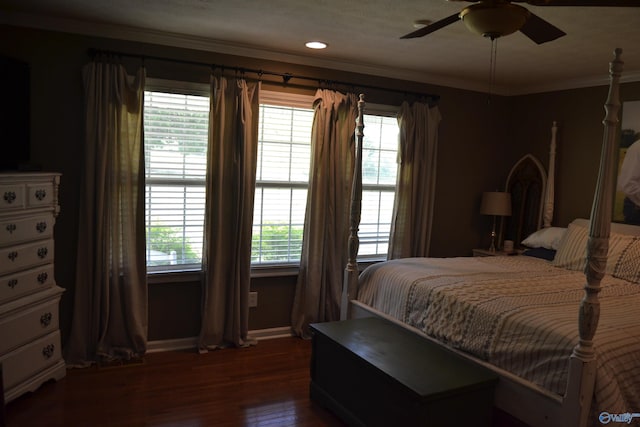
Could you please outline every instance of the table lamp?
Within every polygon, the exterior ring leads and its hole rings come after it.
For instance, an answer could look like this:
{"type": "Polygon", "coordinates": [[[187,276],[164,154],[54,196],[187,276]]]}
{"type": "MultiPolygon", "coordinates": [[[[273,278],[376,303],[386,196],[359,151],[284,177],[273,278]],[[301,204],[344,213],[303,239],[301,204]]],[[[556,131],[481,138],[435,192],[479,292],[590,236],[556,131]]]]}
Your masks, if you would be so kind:
{"type": "Polygon", "coordinates": [[[496,248],[495,244],[496,232],[496,216],[510,216],[512,211],[511,208],[511,195],[507,192],[500,192],[496,191],[494,192],[484,192],[482,196],[480,211],[481,214],[486,215],[493,215],[493,226],[491,234],[491,244],[488,251],[495,252],[496,248]]]}

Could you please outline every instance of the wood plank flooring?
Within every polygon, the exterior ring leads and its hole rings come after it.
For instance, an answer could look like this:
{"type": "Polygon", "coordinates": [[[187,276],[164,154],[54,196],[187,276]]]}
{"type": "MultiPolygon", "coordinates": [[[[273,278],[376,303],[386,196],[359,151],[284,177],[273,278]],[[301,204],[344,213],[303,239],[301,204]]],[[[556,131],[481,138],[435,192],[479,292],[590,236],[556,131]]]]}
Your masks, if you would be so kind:
{"type": "MultiPolygon", "coordinates": [[[[110,368],[70,369],[63,381],[46,383],[34,393],[25,395],[6,405],[6,426],[92,426],[155,426],[170,427],[243,426],[261,426],[344,427],[343,423],[332,414],[309,400],[309,368],[311,352],[311,343],[296,337],[260,341],[255,347],[214,351],[205,354],[189,351],[146,354],[144,364],[110,368]]],[[[504,418],[498,417],[496,425],[506,426],[504,418]]]]}

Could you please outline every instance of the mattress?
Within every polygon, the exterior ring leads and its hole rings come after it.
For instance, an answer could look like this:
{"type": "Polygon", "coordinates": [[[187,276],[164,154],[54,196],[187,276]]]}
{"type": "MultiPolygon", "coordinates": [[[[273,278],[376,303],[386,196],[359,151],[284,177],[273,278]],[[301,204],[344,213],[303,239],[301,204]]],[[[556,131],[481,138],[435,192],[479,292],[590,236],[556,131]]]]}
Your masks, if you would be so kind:
{"type": "MultiPolygon", "coordinates": [[[[562,396],[566,389],[569,357],[578,341],[578,314],[580,302],[584,296],[585,277],[583,273],[552,266],[548,261],[526,256],[498,256],[494,257],[427,258],[409,258],[389,261],[369,266],[360,276],[357,300],[401,321],[452,347],[471,354],[562,396]]],[[[600,294],[601,312],[599,324],[594,340],[597,360],[597,373],[592,411],[615,413],[640,411],[640,285],[605,275],[602,281],[600,294]]]]}

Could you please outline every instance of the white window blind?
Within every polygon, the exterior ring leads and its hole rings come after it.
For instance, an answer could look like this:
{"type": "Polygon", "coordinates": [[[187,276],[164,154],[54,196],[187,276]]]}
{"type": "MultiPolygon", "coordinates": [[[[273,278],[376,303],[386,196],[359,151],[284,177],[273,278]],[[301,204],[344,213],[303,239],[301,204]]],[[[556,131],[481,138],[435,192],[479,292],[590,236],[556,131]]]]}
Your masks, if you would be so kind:
{"type": "MultiPolygon", "coordinates": [[[[310,161],[310,142],[313,119],[313,109],[300,107],[300,102],[291,107],[292,101],[280,98],[271,105],[266,103],[260,105],[259,145],[252,248],[252,261],[254,265],[265,265],[279,263],[296,263],[300,260],[310,161]]],[[[365,115],[365,134],[363,142],[363,188],[359,259],[381,259],[387,254],[395,192],[397,165],[398,125],[395,117],[389,116],[395,112],[388,109],[365,115]]]]}
{"type": "Polygon", "coordinates": [[[296,263],[300,260],[309,174],[311,129],[314,113],[310,107],[304,108],[282,105],[278,102],[260,104],[259,137],[252,243],[252,263],[265,265],[269,264],[296,263]]]}
{"type": "Polygon", "coordinates": [[[206,160],[209,106],[209,97],[187,94],[146,91],[144,106],[145,177],[146,181],[146,229],[147,265],[150,270],[200,268],[202,253],[205,195],[206,160]]]}
{"type": "Polygon", "coordinates": [[[398,136],[399,130],[396,118],[383,115],[365,114],[364,119],[363,157],[362,168],[363,189],[362,198],[361,221],[359,229],[360,245],[358,259],[378,259],[387,255],[396,185],[398,136]]]}
{"type": "MultiPolygon", "coordinates": [[[[209,111],[209,97],[175,82],[156,85],[145,93],[144,113],[147,264],[149,271],[201,269],[205,197],[206,157],[209,111]]],[[[309,175],[311,130],[313,121],[312,97],[262,91],[259,118],[259,136],[252,241],[252,266],[297,264],[300,259],[309,175]]],[[[398,126],[395,118],[375,113],[365,115],[365,135],[363,143],[363,192],[359,258],[378,259],[386,256],[395,191],[398,126]]]]}

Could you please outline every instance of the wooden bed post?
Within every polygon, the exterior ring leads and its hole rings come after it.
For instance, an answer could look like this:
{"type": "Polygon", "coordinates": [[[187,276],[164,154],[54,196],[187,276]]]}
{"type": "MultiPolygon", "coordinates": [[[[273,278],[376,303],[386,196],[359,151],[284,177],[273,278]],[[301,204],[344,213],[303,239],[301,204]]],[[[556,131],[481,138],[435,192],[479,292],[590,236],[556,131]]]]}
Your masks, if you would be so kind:
{"type": "Polygon", "coordinates": [[[615,49],[615,59],[610,64],[610,84],[608,96],[605,106],[604,132],[599,173],[592,207],[585,273],[586,277],[585,294],[579,309],[579,341],[571,354],[567,390],[568,407],[577,410],[580,415],[579,426],[586,425],[594,389],[596,364],[593,340],[598,325],[600,310],[598,295],[601,289],[600,282],[605,273],[607,260],[614,191],[618,143],[616,136],[619,122],[618,113],[620,108],[619,89],[619,82],[624,63],[620,58],[623,49],[615,49]]]}
{"type": "Polygon", "coordinates": [[[357,290],[357,284],[359,273],[357,262],[357,257],[359,246],[359,241],[358,232],[361,216],[362,180],[362,147],[364,123],[363,119],[365,102],[364,99],[364,94],[360,94],[358,104],[358,115],[356,125],[356,134],[355,161],[351,194],[350,213],[350,233],[348,241],[348,261],[344,273],[340,317],[341,321],[348,319],[350,300],[354,297],[357,290]]]}
{"type": "Polygon", "coordinates": [[[543,227],[550,227],[553,218],[554,206],[555,167],[556,149],[557,126],[557,122],[553,121],[551,132],[552,133],[550,145],[549,162],[547,180],[545,187],[545,199],[543,207],[543,227]]]}

